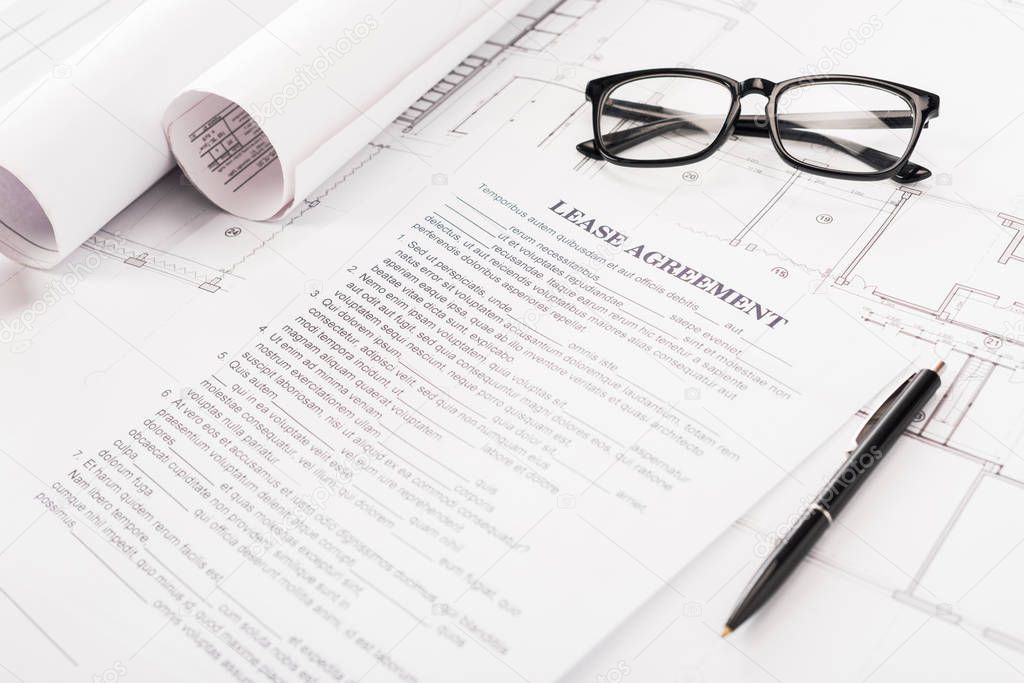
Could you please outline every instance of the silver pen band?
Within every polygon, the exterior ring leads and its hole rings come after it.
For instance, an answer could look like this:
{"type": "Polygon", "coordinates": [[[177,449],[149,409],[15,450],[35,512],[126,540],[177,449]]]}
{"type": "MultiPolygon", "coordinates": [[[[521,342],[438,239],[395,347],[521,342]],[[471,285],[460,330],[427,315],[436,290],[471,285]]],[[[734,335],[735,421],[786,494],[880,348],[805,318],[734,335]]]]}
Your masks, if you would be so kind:
{"type": "Polygon", "coordinates": [[[830,525],[834,523],[833,517],[828,510],[824,508],[821,504],[815,503],[812,507],[812,509],[816,509],[820,511],[826,518],[830,525]]]}

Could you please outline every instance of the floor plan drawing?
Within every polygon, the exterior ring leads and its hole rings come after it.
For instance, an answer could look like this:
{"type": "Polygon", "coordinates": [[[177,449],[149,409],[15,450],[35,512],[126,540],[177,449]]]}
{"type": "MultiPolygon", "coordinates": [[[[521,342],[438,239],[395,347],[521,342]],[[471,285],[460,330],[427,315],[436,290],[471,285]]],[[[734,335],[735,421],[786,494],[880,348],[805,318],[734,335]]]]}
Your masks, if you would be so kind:
{"type": "MultiPolygon", "coordinates": [[[[846,537],[823,543],[814,553],[815,562],[883,597],[893,613],[924,614],[972,634],[1024,668],[1024,598],[1017,587],[1024,568],[1024,287],[1024,209],[1007,196],[998,205],[974,201],[940,176],[912,186],[891,182],[857,183],[821,178],[787,167],[765,140],[734,137],[715,156],[695,166],[662,169],[625,169],[583,157],[573,148],[591,134],[591,107],[582,96],[586,81],[599,75],[657,64],[703,66],[709,53],[724,62],[727,44],[759,21],[750,0],[538,0],[427,92],[282,223],[257,223],[221,213],[173,171],[90,240],[69,261],[101,260],[71,294],[41,308],[31,325],[16,324],[22,308],[45,299],[49,280],[42,274],[5,264],[0,272],[0,320],[11,324],[11,339],[0,339],[4,351],[45,348],[47,336],[77,332],[111,340],[90,381],[130,369],[155,386],[176,391],[175,345],[217,345],[217,353],[230,353],[249,337],[216,333],[161,341],[169,319],[195,307],[211,322],[233,307],[268,316],[294,298],[296,291],[319,291],[319,283],[357,253],[373,226],[358,225],[362,204],[412,201],[390,196],[380,177],[401,177],[422,186],[443,185],[462,165],[503,145],[517,144],[537,152],[542,162],[564,170],[570,183],[586,183],[596,196],[625,187],[638,196],[635,214],[625,218],[635,234],[666,224],[691,236],[695,245],[727,245],[755,269],[808,275],[847,311],[911,360],[928,352],[946,359],[943,389],[909,428],[909,439],[887,476],[850,511],[863,513],[862,546],[843,547],[846,537]],[[872,507],[893,511],[884,525],[865,511],[872,507]],[[108,324],[120,310],[133,313],[131,325],[108,324]],[[267,295],[255,285],[270,278],[281,285],[267,295]],[[635,53],[638,42],[651,46],[641,60],[635,53]],[[912,278],[905,267],[911,256],[916,266],[912,278]]],[[[779,538],[771,518],[751,513],[735,529],[768,546],[779,538]]],[[[19,56],[0,39],[0,71],[17,68],[19,56]]],[[[1021,6],[1002,2],[1001,8],[1023,17],[1021,6]]]]}

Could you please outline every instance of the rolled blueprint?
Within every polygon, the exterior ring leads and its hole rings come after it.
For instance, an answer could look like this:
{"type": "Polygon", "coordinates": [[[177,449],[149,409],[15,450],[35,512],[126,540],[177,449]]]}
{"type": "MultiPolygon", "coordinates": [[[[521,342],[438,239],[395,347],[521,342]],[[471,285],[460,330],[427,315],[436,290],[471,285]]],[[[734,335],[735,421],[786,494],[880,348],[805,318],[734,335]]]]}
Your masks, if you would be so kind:
{"type": "Polygon", "coordinates": [[[416,0],[301,0],[199,78],[170,105],[165,120],[166,134],[174,156],[193,184],[222,209],[249,219],[262,220],[281,218],[376,136],[407,107],[526,5],[526,0],[455,0],[439,3],[416,0]]]}
{"type": "Polygon", "coordinates": [[[126,8],[122,20],[87,44],[69,64],[58,65],[37,84],[5,101],[0,112],[0,251],[11,258],[34,267],[52,267],[93,234],[173,167],[161,124],[166,105],[189,83],[293,3],[289,0],[151,0],[126,8]]]}

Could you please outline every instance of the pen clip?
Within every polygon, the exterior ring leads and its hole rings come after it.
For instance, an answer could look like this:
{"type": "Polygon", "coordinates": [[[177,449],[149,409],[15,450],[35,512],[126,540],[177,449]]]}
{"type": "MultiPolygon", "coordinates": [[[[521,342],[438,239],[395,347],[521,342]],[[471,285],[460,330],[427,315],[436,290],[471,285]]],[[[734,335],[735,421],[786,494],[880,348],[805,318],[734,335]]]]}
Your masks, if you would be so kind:
{"type": "Polygon", "coordinates": [[[859,446],[866,436],[876,425],[915,376],[918,373],[914,373],[896,388],[886,399],[881,402],[873,413],[867,420],[854,438],[854,447],[859,446]]]}

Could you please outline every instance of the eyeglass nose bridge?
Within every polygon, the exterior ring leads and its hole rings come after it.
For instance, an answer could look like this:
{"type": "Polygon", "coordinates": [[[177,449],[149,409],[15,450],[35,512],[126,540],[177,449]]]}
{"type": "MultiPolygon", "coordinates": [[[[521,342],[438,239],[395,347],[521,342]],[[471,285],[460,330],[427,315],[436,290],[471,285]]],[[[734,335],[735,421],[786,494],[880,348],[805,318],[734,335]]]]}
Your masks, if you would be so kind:
{"type": "Polygon", "coordinates": [[[740,96],[742,97],[752,93],[760,94],[766,97],[770,96],[777,84],[764,78],[755,77],[744,80],[740,85],[740,96]]]}
{"type": "MultiPolygon", "coordinates": [[[[770,97],[776,86],[775,83],[769,80],[757,77],[747,79],[740,83],[739,93],[739,97],[742,98],[752,94],[759,94],[766,98],[770,97]]],[[[764,110],[751,116],[748,123],[753,125],[751,132],[759,136],[767,136],[767,132],[769,127],[767,114],[764,110]]]]}

